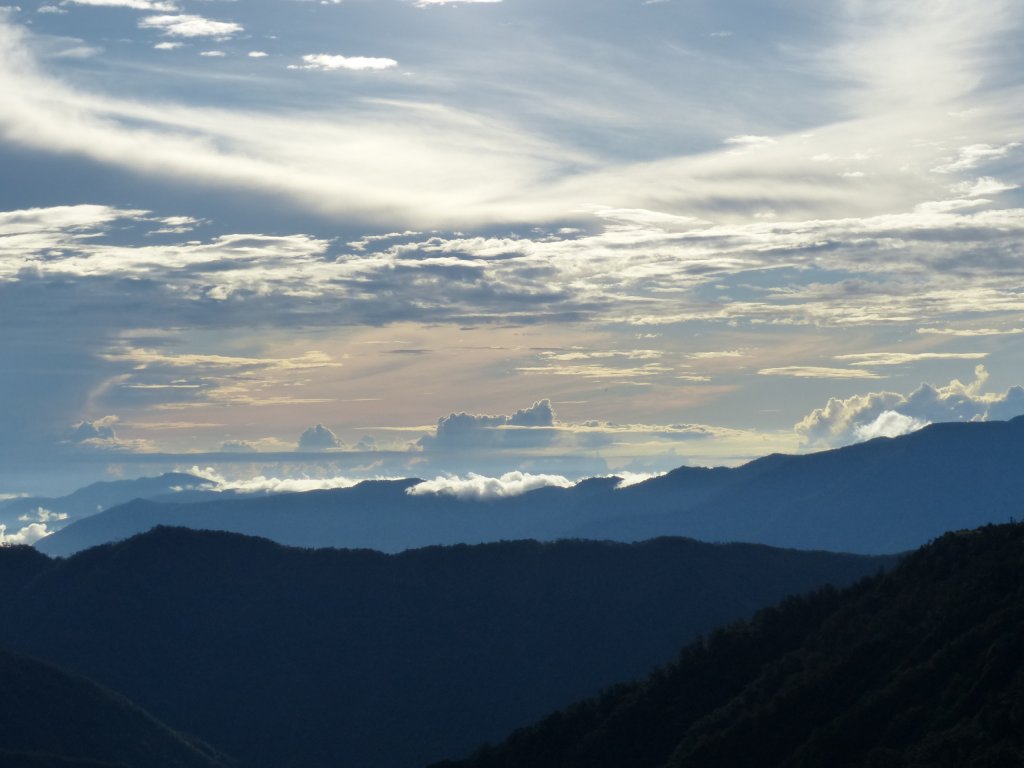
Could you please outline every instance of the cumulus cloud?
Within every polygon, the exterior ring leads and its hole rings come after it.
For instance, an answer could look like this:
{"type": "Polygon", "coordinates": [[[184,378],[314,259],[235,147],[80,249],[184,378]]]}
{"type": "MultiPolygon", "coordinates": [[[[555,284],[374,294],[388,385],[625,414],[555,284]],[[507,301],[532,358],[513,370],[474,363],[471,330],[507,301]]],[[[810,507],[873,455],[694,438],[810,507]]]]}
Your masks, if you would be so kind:
{"type": "Polygon", "coordinates": [[[378,447],[374,437],[370,435],[363,435],[353,447],[355,451],[370,452],[378,451],[378,447]]]}
{"type": "Polygon", "coordinates": [[[114,427],[120,419],[112,414],[92,421],[85,420],[76,424],[72,428],[71,441],[78,443],[99,440],[113,440],[117,438],[114,427]]]}
{"type": "Polygon", "coordinates": [[[243,31],[243,27],[237,23],[231,22],[214,21],[197,15],[181,14],[174,15],[159,15],[145,17],[138,22],[139,28],[160,30],[164,35],[178,37],[209,37],[224,38],[232,36],[243,31]]]}
{"type": "Polygon", "coordinates": [[[944,386],[922,384],[909,394],[885,391],[853,396],[845,399],[833,398],[822,408],[815,409],[794,427],[796,432],[803,440],[805,447],[815,448],[839,446],[885,434],[901,434],[929,423],[954,421],[1003,420],[1024,414],[1024,388],[1015,386],[1002,393],[989,393],[982,391],[989,375],[983,365],[975,368],[975,379],[965,384],[956,379],[944,386]]]}
{"type": "Polygon", "coordinates": [[[454,496],[461,499],[482,500],[502,498],[519,495],[539,488],[551,486],[566,488],[572,487],[575,483],[560,475],[535,475],[517,471],[504,474],[499,477],[488,477],[472,473],[464,478],[458,476],[438,477],[433,480],[425,481],[410,488],[406,492],[411,495],[444,494],[454,496]]]}
{"type": "Polygon", "coordinates": [[[19,516],[19,521],[28,523],[35,522],[47,523],[54,522],[62,522],[67,520],[69,516],[67,513],[57,512],[52,511],[40,506],[31,512],[19,516]]]}
{"type": "Polygon", "coordinates": [[[398,62],[394,59],[386,58],[321,54],[303,55],[304,65],[290,65],[288,69],[298,69],[328,71],[344,70],[355,71],[371,70],[376,71],[389,69],[397,66],[398,62]]]}
{"type": "Polygon", "coordinates": [[[6,533],[7,529],[6,525],[0,523],[0,546],[31,545],[54,532],[48,529],[46,523],[32,523],[23,527],[16,532],[11,534],[6,533]]]}
{"type": "Polygon", "coordinates": [[[881,412],[873,422],[856,426],[854,432],[857,441],[864,441],[880,437],[897,437],[918,430],[931,423],[891,410],[881,412]]]}
{"type": "Polygon", "coordinates": [[[305,430],[301,435],[298,442],[298,451],[323,451],[337,449],[343,445],[333,431],[321,424],[318,424],[305,430]]]}
{"type": "Polygon", "coordinates": [[[475,448],[536,447],[550,442],[554,436],[555,414],[549,399],[543,399],[528,408],[518,410],[511,415],[479,415],[462,412],[453,413],[438,420],[435,435],[421,437],[418,444],[425,450],[467,450],[475,448]]]}

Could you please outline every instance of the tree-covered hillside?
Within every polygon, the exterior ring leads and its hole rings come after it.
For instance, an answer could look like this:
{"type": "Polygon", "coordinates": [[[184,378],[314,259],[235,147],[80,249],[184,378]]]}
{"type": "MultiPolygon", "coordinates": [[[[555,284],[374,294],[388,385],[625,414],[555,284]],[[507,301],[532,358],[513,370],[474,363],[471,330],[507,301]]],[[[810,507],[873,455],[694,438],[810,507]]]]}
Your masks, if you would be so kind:
{"type": "Polygon", "coordinates": [[[1024,525],[1006,525],[947,535],[909,557],[892,572],[839,592],[829,588],[807,597],[796,597],[686,647],[676,663],[660,669],[644,682],[620,686],[561,711],[513,735],[500,746],[483,748],[470,760],[439,764],[437,768],[699,768],[710,766],[768,768],[977,766],[1009,768],[1024,761],[1024,525]]]}
{"type": "Polygon", "coordinates": [[[208,747],[172,731],[128,700],[85,679],[36,660],[0,650],[0,766],[7,768],[151,768],[225,768],[232,763],[208,747]]]}
{"type": "MultiPolygon", "coordinates": [[[[0,644],[32,653],[90,677],[132,698],[174,727],[193,733],[254,766],[358,766],[362,768],[412,767],[461,753],[617,681],[638,678],[674,657],[680,645],[717,626],[746,616],[789,595],[829,583],[847,584],[892,563],[891,559],[781,550],[751,545],[711,545],[683,539],[662,539],[635,545],[576,541],[543,544],[524,542],[430,548],[389,555],[371,551],[299,550],[233,534],[159,528],[134,539],[89,550],[65,560],[48,561],[42,573],[35,557],[3,596],[0,644]]],[[[25,559],[25,552],[0,550],[0,565],[9,558],[25,559]]]]}

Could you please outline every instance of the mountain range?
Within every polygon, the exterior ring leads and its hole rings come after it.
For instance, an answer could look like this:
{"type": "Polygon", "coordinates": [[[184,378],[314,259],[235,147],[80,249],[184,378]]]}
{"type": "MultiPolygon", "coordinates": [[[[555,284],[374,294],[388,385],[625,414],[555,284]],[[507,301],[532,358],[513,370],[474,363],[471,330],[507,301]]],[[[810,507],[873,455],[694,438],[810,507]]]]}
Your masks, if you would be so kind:
{"type": "Polygon", "coordinates": [[[460,498],[447,494],[409,494],[419,480],[369,481],[352,488],[254,497],[199,495],[131,501],[75,522],[37,543],[40,550],[52,555],[68,555],[94,545],[127,538],[159,524],[231,531],[269,538],[288,545],[369,548],[390,552],[430,545],[524,539],[586,538],[633,542],[660,536],[686,536],[708,541],[758,542],[774,546],[880,554],[911,550],[950,530],[1008,521],[1023,514],[1024,476],[1017,465],[1024,446],[1024,416],[1010,421],[935,424],[898,438],[881,438],[839,449],[804,455],[770,455],[736,468],[680,467],[666,475],[620,489],[616,478],[592,478],[569,488],[545,487],[516,496],[483,500],[460,498]]]}
{"type": "Polygon", "coordinates": [[[660,539],[638,544],[574,541],[543,544],[528,541],[409,550],[395,556],[367,550],[303,550],[237,534],[158,528],[146,534],[54,561],[25,546],[1,548],[0,647],[38,656],[128,697],[173,729],[195,735],[254,768],[309,767],[411,768],[462,753],[615,682],[638,678],[673,658],[681,644],[790,595],[829,584],[844,585],[895,563],[895,559],[776,549],[758,545],[712,545],[684,539],[660,539]]]}

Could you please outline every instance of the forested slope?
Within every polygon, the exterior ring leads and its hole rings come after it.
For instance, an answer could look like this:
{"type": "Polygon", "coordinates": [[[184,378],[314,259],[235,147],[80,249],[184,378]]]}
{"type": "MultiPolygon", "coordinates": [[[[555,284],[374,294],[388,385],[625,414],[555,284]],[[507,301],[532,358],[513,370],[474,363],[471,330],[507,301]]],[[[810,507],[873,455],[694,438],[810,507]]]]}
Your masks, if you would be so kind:
{"type": "Polygon", "coordinates": [[[807,597],[794,597],[748,621],[717,631],[683,650],[677,662],[661,669],[642,683],[619,686],[557,713],[462,762],[441,763],[444,768],[700,768],[707,766],[814,768],[822,766],[987,766],[1020,766],[1024,760],[1024,538],[1024,525],[1006,525],[947,535],[909,557],[892,572],[840,592],[829,588],[807,597]]]}

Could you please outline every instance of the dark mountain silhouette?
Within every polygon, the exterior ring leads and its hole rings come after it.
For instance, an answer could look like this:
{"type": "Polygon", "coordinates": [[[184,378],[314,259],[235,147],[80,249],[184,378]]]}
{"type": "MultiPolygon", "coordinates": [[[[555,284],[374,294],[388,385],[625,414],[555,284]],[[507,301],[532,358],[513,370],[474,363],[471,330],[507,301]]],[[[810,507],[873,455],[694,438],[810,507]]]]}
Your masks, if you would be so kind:
{"type": "Polygon", "coordinates": [[[789,595],[828,583],[847,584],[890,563],[894,559],[780,550],[754,545],[711,545],[683,539],[662,539],[634,545],[577,541],[543,544],[524,542],[429,548],[388,555],[372,551],[300,550],[233,534],[159,528],[150,533],[51,562],[43,573],[20,552],[0,550],[0,564],[13,555],[30,575],[4,592],[0,644],[46,658],[124,693],[175,728],[195,734],[254,766],[359,766],[363,768],[411,767],[462,752],[619,680],[636,678],[671,659],[683,642],[789,595]]]}
{"type": "Polygon", "coordinates": [[[119,766],[123,768],[226,768],[230,762],[209,748],[172,731],[125,698],[76,675],[69,674],[53,666],[0,649],[0,764],[6,768],[93,768],[119,766]]]}
{"type": "Polygon", "coordinates": [[[47,554],[64,555],[105,542],[126,538],[160,524],[232,531],[261,536],[289,545],[364,547],[390,552],[435,544],[467,543],[528,538],[547,540],[578,538],[638,541],[664,535],[687,536],[703,540],[760,542],[774,546],[868,553],[893,553],[912,549],[949,530],[1005,521],[1024,515],[1024,474],[1017,465],[1024,448],[1024,419],[1005,422],[937,424],[900,438],[883,438],[835,450],[806,455],[771,455],[735,469],[680,468],[665,476],[618,490],[614,479],[591,479],[569,489],[549,487],[511,498],[472,502],[445,495],[407,495],[406,490],[418,481],[369,482],[347,489],[240,499],[225,498],[192,504],[133,502],[73,524],[36,545],[47,554]]]}
{"type": "Polygon", "coordinates": [[[0,602],[9,593],[21,589],[34,578],[49,569],[52,563],[50,559],[33,548],[28,546],[5,546],[0,549],[0,602]]]}
{"type": "Polygon", "coordinates": [[[512,734],[501,746],[481,748],[471,760],[440,763],[435,768],[698,768],[722,766],[769,768],[966,766],[1007,767],[1024,765],[1024,525],[1006,525],[947,535],[909,557],[893,571],[840,592],[828,589],[808,597],[792,598],[746,622],[723,629],[683,649],[676,663],[658,670],[644,682],[618,686],[512,734]]]}

